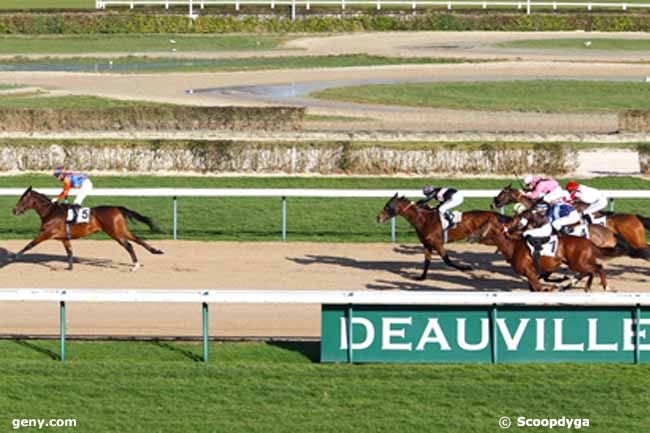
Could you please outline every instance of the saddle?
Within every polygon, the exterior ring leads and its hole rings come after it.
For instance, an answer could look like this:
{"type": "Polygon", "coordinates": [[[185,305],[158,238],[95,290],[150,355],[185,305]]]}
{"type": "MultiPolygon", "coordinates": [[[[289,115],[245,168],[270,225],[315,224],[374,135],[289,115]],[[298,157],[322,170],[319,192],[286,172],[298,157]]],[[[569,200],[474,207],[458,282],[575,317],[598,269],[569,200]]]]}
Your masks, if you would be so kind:
{"type": "Polygon", "coordinates": [[[443,216],[448,223],[447,227],[443,231],[443,243],[447,243],[447,232],[451,229],[455,228],[462,220],[462,212],[458,211],[452,211],[450,212],[446,212],[443,216]]]}
{"type": "Polygon", "coordinates": [[[590,238],[589,229],[589,224],[585,222],[577,223],[567,226],[563,227],[562,231],[569,235],[588,239],[590,238]]]}

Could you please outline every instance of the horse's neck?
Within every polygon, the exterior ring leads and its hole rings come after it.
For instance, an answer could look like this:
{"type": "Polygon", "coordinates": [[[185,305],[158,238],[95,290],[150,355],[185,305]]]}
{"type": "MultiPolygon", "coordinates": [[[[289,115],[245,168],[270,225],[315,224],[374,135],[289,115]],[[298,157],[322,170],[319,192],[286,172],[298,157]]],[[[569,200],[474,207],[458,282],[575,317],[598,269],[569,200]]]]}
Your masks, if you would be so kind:
{"type": "Polygon", "coordinates": [[[52,212],[55,205],[49,202],[45,202],[44,200],[35,199],[35,204],[33,208],[38,215],[43,220],[52,212]]]}
{"type": "Polygon", "coordinates": [[[415,205],[410,205],[400,210],[399,214],[405,218],[416,230],[420,229],[423,225],[424,219],[421,214],[422,211],[418,209],[415,205]]]}
{"type": "Polygon", "coordinates": [[[527,197],[523,192],[519,191],[519,195],[517,199],[517,202],[524,204],[525,207],[526,205],[526,208],[530,208],[533,204],[533,200],[527,197]]]}
{"type": "Polygon", "coordinates": [[[492,237],[492,238],[500,252],[502,253],[508,262],[510,262],[512,258],[514,253],[515,241],[508,239],[503,233],[499,233],[492,237]]]}

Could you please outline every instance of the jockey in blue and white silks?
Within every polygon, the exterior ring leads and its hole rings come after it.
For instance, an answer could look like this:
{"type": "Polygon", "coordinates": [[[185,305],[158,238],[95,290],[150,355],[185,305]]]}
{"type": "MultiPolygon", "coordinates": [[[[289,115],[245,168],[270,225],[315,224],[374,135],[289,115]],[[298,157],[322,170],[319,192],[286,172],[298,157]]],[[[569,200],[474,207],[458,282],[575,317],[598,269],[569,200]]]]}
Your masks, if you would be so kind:
{"type": "Polygon", "coordinates": [[[554,230],[559,233],[563,227],[572,225],[581,222],[581,217],[577,210],[572,206],[564,202],[560,202],[553,205],[548,209],[547,216],[554,230]]]}

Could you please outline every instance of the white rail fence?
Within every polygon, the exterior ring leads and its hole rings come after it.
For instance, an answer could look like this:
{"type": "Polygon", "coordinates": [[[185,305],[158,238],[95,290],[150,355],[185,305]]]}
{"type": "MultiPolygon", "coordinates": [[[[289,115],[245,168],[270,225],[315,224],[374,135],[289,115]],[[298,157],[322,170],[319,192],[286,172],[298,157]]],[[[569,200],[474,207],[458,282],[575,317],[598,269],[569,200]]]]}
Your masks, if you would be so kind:
{"type": "Polygon", "coordinates": [[[507,7],[521,9],[526,8],[526,12],[529,16],[534,8],[551,8],[555,10],[562,7],[583,8],[589,11],[600,8],[619,9],[623,11],[635,8],[650,8],[650,3],[604,2],[573,2],[551,1],[450,1],[406,0],[96,0],[96,9],[104,9],[108,6],[121,6],[133,9],[137,6],[164,6],[167,10],[171,6],[189,6],[189,17],[193,19],[197,17],[196,8],[203,9],[207,6],[214,5],[229,5],[234,6],[235,10],[239,11],[241,6],[252,5],[268,5],[272,10],[277,6],[291,6],[292,21],[295,17],[298,6],[310,11],[311,6],[336,6],[344,10],[346,5],[375,6],[377,10],[381,10],[382,6],[403,6],[414,10],[419,6],[432,6],[443,7],[449,10],[456,7],[469,7],[487,9],[491,7],[507,7]]]}
{"type": "MultiPolygon", "coordinates": [[[[337,189],[265,189],[207,188],[101,188],[92,190],[92,196],[125,197],[163,197],[172,199],[172,238],[177,240],[178,224],[178,197],[271,197],[282,198],[282,240],[287,240],[287,198],[291,197],[304,198],[383,198],[387,200],[397,192],[400,195],[415,197],[422,197],[422,190],[401,190],[397,189],[387,190],[337,189]]],[[[603,190],[604,194],[610,199],[610,210],[614,211],[615,199],[650,199],[650,190],[603,190]]],[[[461,190],[465,198],[492,198],[498,194],[500,190],[461,190]]],[[[0,196],[21,196],[25,190],[21,188],[0,188],[0,196]]],[[[60,189],[46,188],[37,191],[54,197],[60,193],[60,189]]],[[[395,243],[396,235],[395,218],[391,218],[391,240],[395,243]]],[[[77,191],[71,190],[71,195],[75,195],[77,191]]]]}
{"type": "Polygon", "coordinates": [[[616,307],[637,307],[650,305],[650,293],[549,293],[486,292],[478,293],[386,292],[356,291],[237,291],[207,290],[194,291],[188,290],[146,290],[66,289],[0,289],[0,302],[59,302],[60,338],[60,361],[65,362],[66,318],[66,302],[118,303],[192,303],[202,305],[203,362],[208,363],[209,322],[209,304],[300,304],[345,305],[350,308],[356,305],[400,305],[471,306],[537,306],[542,307],[565,306],[616,307]]]}

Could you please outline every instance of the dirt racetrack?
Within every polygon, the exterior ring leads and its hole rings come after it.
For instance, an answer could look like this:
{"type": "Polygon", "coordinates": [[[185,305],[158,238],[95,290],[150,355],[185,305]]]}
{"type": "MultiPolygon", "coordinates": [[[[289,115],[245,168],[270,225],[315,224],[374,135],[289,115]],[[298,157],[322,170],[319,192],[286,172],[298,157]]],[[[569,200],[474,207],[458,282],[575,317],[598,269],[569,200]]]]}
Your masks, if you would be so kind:
{"type": "MultiPolygon", "coordinates": [[[[7,255],[23,246],[26,241],[5,241],[0,248],[2,288],[200,289],[301,290],[394,290],[429,291],[452,290],[524,290],[526,286],[492,248],[478,245],[458,244],[450,246],[452,257],[473,265],[477,270],[471,275],[448,269],[439,259],[434,259],[428,281],[422,282],[413,280],[421,271],[422,254],[418,245],[366,244],[194,242],[184,241],[161,241],[151,242],[165,250],[165,256],[153,256],[138,248],[143,268],[133,274],[126,252],[112,241],[77,241],[73,243],[78,260],[74,272],[65,271],[66,260],[61,243],[50,241],[37,247],[18,262],[7,264],[7,255]]],[[[70,303],[68,307],[68,333],[74,335],[198,336],[201,329],[200,305],[70,303]]],[[[316,337],[320,335],[319,306],[213,305],[210,326],[212,336],[316,337]]],[[[0,329],[2,334],[52,335],[58,332],[58,306],[53,303],[1,303],[0,308],[0,329]]],[[[647,262],[625,258],[609,261],[607,272],[612,289],[620,291],[650,291],[650,267],[647,262]]],[[[603,291],[595,280],[594,292],[603,291]]]]}

